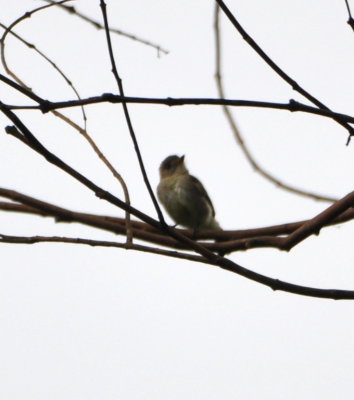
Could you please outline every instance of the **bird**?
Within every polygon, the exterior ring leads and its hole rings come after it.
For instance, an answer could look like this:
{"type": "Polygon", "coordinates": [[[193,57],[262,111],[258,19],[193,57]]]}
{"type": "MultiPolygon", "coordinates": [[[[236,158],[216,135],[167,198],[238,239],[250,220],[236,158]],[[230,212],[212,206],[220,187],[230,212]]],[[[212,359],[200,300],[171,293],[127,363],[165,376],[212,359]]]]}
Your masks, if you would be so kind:
{"type": "Polygon", "coordinates": [[[159,200],[169,215],[174,221],[178,225],[193,229],[194,231],[203,230],[222,230],[215,218],[215,211],[209,196],[201,182],[195,177],[191,175],[185,165],[184,156],[171,155],[164,159],[159,168],[160,177],[160,181],[157,187],[157,195],[159,200]]]}

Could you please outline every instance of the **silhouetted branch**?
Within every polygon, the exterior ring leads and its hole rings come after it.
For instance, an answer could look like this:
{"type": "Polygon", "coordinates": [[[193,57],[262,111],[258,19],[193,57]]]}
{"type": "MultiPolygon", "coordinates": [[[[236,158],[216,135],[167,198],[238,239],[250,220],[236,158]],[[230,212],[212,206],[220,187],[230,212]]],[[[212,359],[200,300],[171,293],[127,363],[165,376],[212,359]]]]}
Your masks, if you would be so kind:
{"type": "Polygon", "coordinates": [[[183,253],[175,251],[134,244],[119,243],[111,241],[105,241],[80,238],[76,238],[53,236],[20,236],[6,235],[0,233],[0,243],[25,244],[48,243],[82,244],[97,247],[111,247],[129,250],[131,250],[172,257],[197,262],[209,264],[209,262],[203,257],[187,253],[183,253]]]}
{"type": "MultiPolygon", "coordinates": [[[[1,48],[1,58],[6,72],[15,79],[18,80],[18,79],[11,71],[7,66],[5,57],[4,56],[5,40],[7,35],[12,29],[15,26],[22,21],[28,18],[29,18],[35,13],[42,10],[49,8],[53,6],[53,4],[47,4],[49,5],[42,6],[27,12],[10,24],[5,30],[5,31],[0,40],[1,48]]],[[[71,0],[63,0],[61,1],[57,3],[64,3],[69,1],[71,0]]],[[[26,86],[23,82],[19,82],[21,86],[26,86]]]]}
{"type": "MultiPolygon", "coordinates": [[[[114,95],[110,93],[106,93],[99,96],[95,96],[79,100],[70,100],[58,102],[53,102],[39,98],[36,101],[40,104],[39,106],[11,105],[7,105],[10,109],[17,110],[39,110],[45,113],[54,110],[73,107],[103,103],[107,102],[112,103],[153,104],[159,105],[174,106],[192,105],[196,106],[201,105],[238,107],[247,107],[262,108],[295,112],[302,112],[325,117],[333,119],[340,118],[349,123],[354,123],[354,117],[343,113],[321,109],[307,105],[297,101],[290,99],[288,103],[282,103],[248,100],[244,100],[220,98],[175,98],[171,97],[165,98],[152,98],[114,95]]],[[[0,73],[0,80],[6,81],[0,73]]]]}
{"type": "MultiPolygon", "coordinates": [[[[294,194],[299,195],[317,200],[333,202],[337,199],[315,193],[314,193],[297,188],[286,183],[277,178],[272,174],[265,170],[257,161],[250,151],[230,110],[228,104],[223,104],[222,108],[231,129],[238,144],[244,155],[250,164],[261,176],[274,184],[278,187],[294,194]]],[[[223,84],[221,62],[222,57],[221,54],[221,46],[219,20],[219,7],[216,3],[215,8],[214,21],[215,43],[216,50],[215,59],[216,68],[215,77],[217,85],[218,93],[221,99],[225,99],[225,92],[223,84]]],[[[286,109],[293,111],[300,106],[300,103],[290,100],[289,104],[285,105],[286,109]]],[[[313,112],[321,111],[317,108],[311,107],[313,112]]],[[[282,110],[284,105],[281,105],[281,107],[276,107],[282,110]]],[[[309,106],[301,105],[306,108],[309,106]]]]}
{"type": "MultiPolygon", "coordinates": [[[[330,109],[308,92],[304,89],[294,80],[281,69],[260,47],[244,29],[226,5],[223,0],[215,0],[229,20],[242,37],[271,68],[286,82],[296,91],[306,98],[314,104],[321,109],[329,110],[330,109]]],[[[354,135],[354,128],[345,121],[340,118],[335,118],[336,121],[345,128],[349,132],[350,136],[354,135]]]]}
{"type": "MultiPolygon", "coordinates": [[[[159,45],[153,43],[144,39],[140,38],[135,35],[126,32],[115,28],[109,28],[110,32],[120,35],[132,40],[153,48],[157,50],[158,56],[162,53],[167,54],[170,52],[159,45]]],[[[97,21],[87,16],[80,12],[73,6],[69,6],[58,3],[51,0],[42,0],[48,2],[52,4],[56,4],[62,9],[73,15],[75,15],[85,21],[92,25],[97,29],[104,29],[104,25],[97,21]]]]}
{"type": "MultiPolygon", "coordinates": [[[[272,247],[287,251],[312,234],[318,234],[320,229],[325,226],[332,226],[354,219],[354,208],[350,205],[354,197],[351,193],[325,210],[316,217],[305,221],[301,221],[266,227],[241,230],[233,230],[217,231],[213,230],[196,232],[186,229],[176,230],[192,240],[201,240],[199,243],[208,250],[224,254],[256,248],[272,247]]],[[[72,223],[78,223],[104,230],[120,235],[125,235],[126,229],[126,220],[122,218],[77,212],[63,208],[5,188],[0,188],[0,196],[16,202],[17,203],[0,202],[0,210],[26,213],[41,216],[54,217],[56,222],[72,223]]],[[[154,227],[138,221],[131,221],[132,230],[135,238],[158,245],[178,249],[190,250],[190,247],[170,237],[154,227]]]]}
{"type": "Polygon", "coordinates": [[[31,244],[45,242],[59,243],[82,244],[93,246],[98,246],[122,248],[128,249],[133,248],[134,250],[148,252],[161,255],[204,263],[221,267],[221,268],[238,274],[249,279],[265,285],[269,287],[273,290],[278,290],[301,295],[320,298],[328,298],[337,300],[342,299],[350,300],[354,299],[354,291],[333,289],[321,289],[292,284],[287,282],[271,278],[249,270],[244,268],[237,264],[227,259],[223,259],[219,262],[223,265],[218,265],[202,257],[184,253],[180,253],[133,244],[129,245],[106,241],[101,241],[79,238],[33,236],[29,237],[17,236],[12,236],[0,234],[0,242],[9,243],[31,244]]]}
{"type": "Polygon", "coordinates": [[[346,5],[349,17],[347,22],[351,27],[353,30],[354,32],[354,20],[352,16],[348,0],[345,0],[346,5]]]}
{"type": "Polygon", "coordinates": [[[160,231],[169,235],[203,256],[212,261],[219,257],[215,254],[196,242],[188,238],[166,224],[162,224],[154,219],[143,213],[137,209],[127,204],[115,196],[99,187],[83,175],[67,164],[54,154],[47,150],[18,117],[5,105],[0,102],[0,109],[16,126],[7,126],[5,129],[7,133],[18,139],[44,157],[50,163],[56,166],[80,182],[94,192],[96,196],[124,210],[129,212],[138,218],[160,230],[160,231]]]}
{"type": "MultiPolygon", "coordinates": [[[[62,3],[52,3],[52,4],[35,9],[18,19],[7,28],[0,41],[1,49],[1,59],[5,69],[17,82],[17,89],[31,98],[38,101],[43,106],[47,102],[37,96],[31,96],[32,90],[20,79],[11,71],[7,64],[4,50],[5,48],[5,40],[7,33],[10,33],[27,46],[35,51],[53,67],[73,90],[79,100],[81,99],[79,94],[69,78],[64,73],[60,68],[42,52],[37,49],[34,45],[29,43],[11,30],[15,25],[37,12],[56,4],[60,5],[62,3]],[[25,89],[24,90],[18,89],[18,86],[25,89]]],[[[55,110],[51,110],[54,115],[67,123],[79,132],[87,141],[100,159],[107,167],[120,184],[123,190],[126,204],[130,204],[130,198],[128,188],[123,178],[113,166],[99,148],[87,131],[86,126],[87,119],[85,113],[84,106],[81,107],[84,121],[84,129],[80,127],[69,118],[55,110]]],[[[130,214],[126,211],[126,218],[127,222],[126,226],[127,240],[131,242],[131,234],[130,214]]],[[[8,80],[3,80],[8,84],[13,83],[8,80]]]]}
{"type": "MultiPolygon", "coordinates": [[[[166,225],[164,218],[149,180],[147,174],[138,142],[132,123],[127,105],[127,104],[123,99],[122,104],[124,114],[127,125],[131,139],[133,143],[135,152],[136,154],[143,179],[160,221],[162,225],[166,225]]],[[[109,27],[108,18],[106,10],[106,5],[104,0],[100,0],[100,5],[102,12],[109,55],[112,67],[112,72],[115,78],[118,88],[120,96],[125,97],[124,91],[123,84],[121,77],[119,76],[113,51],[110,35],[109,27]]]]}
{"type": "MultiPolygon", "coordinates": [[[[108,102],[117,104],[118,103],[147,104],[165,105],[171,107],[175,106],[192,105],[196,106],[203,105],[218,106],[241,107],[247,107],[262,108],[295,112],[302,112],[334,119],[340,118],[349,123],[354,123],[354,117],[343,113],[316,108],[294,100],[290,99],[288,103],[281,103],[249,100],[218,98],[175,98],[171,97],[163,98],[152,98],[115,95],[110,93],[106,93],[99,96],[95,96],[79,100],[70,100],[54,102],[37,98],[36,100],[40,106],[8,105],[9,109],[30,110],[40,110],[45,113],[49,111],[74,107],[85,105],[90,105],[108,102]]],[[[0,80],[5,81],[0,73],[0,80]]]]}
{"type": "MultiPolygon", "coordinates": [[[[0,242],[31,244],[42,242],[54,242],[114,247],[142,251],[199,262],[219,267],[276,290],[313,297],[340,299],[354,299],[354,290],[321,289],[297,285],[271,278],[248,269],[222,256],[236,248],[265,247],[273,246],[284,250],[288,250],[309,236],[318,233],[323,226],[343,222],[354,217],[353,206],[354,195],[350,194],[310,220],[279,226],[241,231],[196,232],[171,228],[165,223],[146,174],[140,151],[130,119],[127,106],[128,102],[124,94],[122,83],[117,71],[111,44],[105,5],[104,1],[100,0],[104,19],[108,46],[113,70],[121,96],[114,96],[114,100],[119,99],[122,104],[129,130],[137,152],[140,167],[147,187],[160,219],[160,222],[144,213],[97,185],[91,180],[73,168],[47,149],[15,113],[12,108],[16,107],[0,103],[0,111],[14,124],[6,127],[5,131],[39,154],[52,164],[88,188],[98,197],[133,215],[141,221],[131,221],[131,228],[135,238],[170,248],[166,249],[143,246],[132,242],[120,243],[80,238],[49,236],[11,236],[0,233],[0,242]],[[182,249],[190,251],[191,255],[181,251],[182,249]],[[209,240],[215,238],[215,243],[209,240]]],[[[58,222],[76,222],[108,231],[120,235],[125,235],[128,223],[126,219],[76,212],[44,202],[17,192],[0,188],[0,196],[11,200],[12,202],[0,202],[0,210],[29,213],[34,215],[51,216],[58,222]]],[[[53,104],[31,93],[30,88],[24,88],[1,76],[1,80],[36,102],[38,106],[26,107],[32,109],[36,108],[46,113],[53,104]]],[[[345,125],[344,116],[319,106],[319,110],[312,113],[334,118],[345,125]]],[[[288,110],[295,111],[300,104],[290,100],[288,110]]],[[[101,96],[100,101],[110,101],[112,94],[101,96]]],[[[74,106],[83,105],[84,100],[78,100],[74,106]]],[[[268,107],[265,103],[258,102],[258,106],[268,107]]],[[[173,99],[167,99],[173,106],[173,99]]],[[[71,120],[70,125],[75,126],[71,120]]],[[[58,113],[54,108],[53,112],[58,113]]]]}
{"type": "Polygon", "coordinates": [[[237,274],[267,286],[273,289],[301,295],[321,298],[344,299],[354,299],[354,291],[331,289],[321,289],[296,285],[286,282],[268,277],[244,268],[230,260],[221,257],[213,261],[200,256],[160,249],[134,244],[119,243],[106,241],[100,241],[88,239],[77,238],[55,237],[31,236],[32,237],[14,236],[0,234],[0,242],[30,244],[44,242],[56,242],[61,243],[84,244],[94,246],[114,247],[121,248],[131,249],[163,255],[175,258],[179,258],[208,264],[221,267],[221,268],[237,274]]]}

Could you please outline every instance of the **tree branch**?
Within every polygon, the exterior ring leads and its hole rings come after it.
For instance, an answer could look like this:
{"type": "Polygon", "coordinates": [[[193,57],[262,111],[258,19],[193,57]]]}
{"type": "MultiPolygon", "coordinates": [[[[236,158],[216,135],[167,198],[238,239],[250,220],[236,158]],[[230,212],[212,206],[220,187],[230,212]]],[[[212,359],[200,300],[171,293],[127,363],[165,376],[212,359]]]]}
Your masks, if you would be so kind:
{"type": "MultiPolygon", "coordinates": [[[[115,28],[109,28],[110,32],[126,37],[132,40],[153,48],[157,50],[158,57],[162,53],[167,55],[170,52],[159,45],[153,43],[144,39],[140,38],[135,35],[126,32],[115,28]]],[[[58,3],[51,0],[42,0],[48,2],[52,4],[56,4],[62,9],[69,13],[78,17],[92,25],[97,29],[104,29],[104,26],[98,21],[94,20],[87,16],[81,13],[73,6],[69,6],[58,3]]]]}
{"type": "MultiPolygon", "coordinates": [[[[294,194],[318,200],[332,202],[336,200],[333,198],[315,193],[309,192],[290,185],[282,181],[267,171],[259,164],[250,151],[232,114],[227,104],[223,104],[222,108],[235,138],[240,148],[247,160],[254,169],[257,172],[264,178],[274,184],[278,187],[294,194]]],[[[215,76],[219,97],[223,100],[225,97],[225,92],[223,83],[221,63],[222,58],[221,53],[221,46],[219,22],[219,7],[216,3],[215,8],[214,22],[215,42],[215,61],[216,69],[215,76]]],[[[300,103],[290,100],[286,109],[292,111],[299,107],[300,103]],[[290,109],[290,107],[294,107],[294,109],[290,109]]],[[[310,107],[314,110],[319,111],[318,108],[310,107]]]]}
{"type": "MultiPolygon", "coordinates": [[[[314,104],[321,109],[328,110],[330,109],[308,92],[304,89],[294,80],[281,69],[260,47],[243,28],[229,9],[226,5],[223,0],[215,0],[229,20],[242,37],[250,46],[276,73],[296,91],[306,98],[314,104]]],[[[348,131],[350,136],[354,135],[354,128],[345,121],[340,118],[335,118],[336,122],[337,122],[341,125],[348,131]]]]}
{"type": "MultiPolygon", "coordinates": [[[[106,93],[99,96],[95,96],[79,100],[72,100],[53,102],[39,98],[39,106],[12,105],[8,105],[9,109],[30,110],[40,110],[45,113],[54,110],[79,106],[97,104],[108,102],[116,104],[118,103],[147,104],[165,105],[171,107],[175,106],[192,105],[196,106],[201,105],[241,107],[247,107],[262,108],[295,112],[302,112],[325,117],[335,120],[339,117],[349,123],[354,123],[354,117],[343,113],[323,109],[319,109],[294,100],[290,99],[288,103],[281,103],[252,100],[217,98],[199,98],[195,97],[191,98],[175,98],[171,97],[163,98],[151,98],[131,96],[123,96],[106,93]]],[[[5,81],[0,73],[0,80],[5,81]]]]}
{"type": "MultiPolygon", "coordinates": [[[[248,250],[255,248],[273,247],[282,250],[289,250],[306,237],[299,240],[299,234],[318,234],[319,228],[336,225],[354,219],[354,211],[348,198],[352,199],[354,195],[350,194],[321,213],[325,217],[316,217],[309,220],[252,229],[216,231],[215,230],[195,232],[187,229],[177,229],[180,233],[192,240],[201,240],[200,244],[210,251],[226,254],[242,250],[248,250]]],[[[82,224],[111,232],[115,234],[125,235],[126,221],[122,218],[77,212],[63,208],[5,188],[0,188],[0,196],[16,202],[17,203],[0,202],[0,210],[26,213],[36,215],[54,217],[56,222],[72,223],[73,222],[82,224]]],[[[188,250],[190,247],[172,238],[153,227],[138,221],[131,221],[134,237],[144,241],[171,248],[188,250]]]]}
{"type": "MultiPolygon", "coordinates": [[[[156,211],[159,219],[162,225],[166,225],[164,218],[158,203],[155,195],[148,178],[141,153],[138,143],[136,135],[134,131],[128,108],[126,102],[123,101],[122,104],[124,114],[131,139],[132,140],[140,168],[143,178],[145,184],[156,211]]],[[[111,62],[112,68],[112,72],[115,78],[116,82],[118,86],[119,94],[124,98],[124,91],[122,79],[120,77],[117,69],[114,55],[111,41],[107,14],[106,9],[106,5],[104,0],[100,0],[100,5],[102,12],[109,55],[111,62]]]]}

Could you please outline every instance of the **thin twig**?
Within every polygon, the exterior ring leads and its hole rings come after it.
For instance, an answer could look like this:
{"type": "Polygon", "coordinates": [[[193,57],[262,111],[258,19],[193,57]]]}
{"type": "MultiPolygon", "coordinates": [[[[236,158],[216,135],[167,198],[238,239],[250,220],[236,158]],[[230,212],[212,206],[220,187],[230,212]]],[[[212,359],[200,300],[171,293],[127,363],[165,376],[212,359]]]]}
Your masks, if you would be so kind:
{"type": "MultiPolygon", "coordinates": [[[[243,38],[251,47],[276,73],[296,91],[306,98],[318,107],[322,109],[328,110],[330,109],[308,92],[304,89],[294,80],[281,69],[260,47],[243,28],[229,9],[226,5],[223,0],[215,0],[234,27],[240,33],[243,38]]],[[[344,121],[339,118],[335,118],[336,122],[343,126],[349,133],[349,139],[354,133],[354,128],[344,121]]]]}
{"type": "MultiPolygon", "coordinates": [[[[117,180],[120,184],[122,188],[124,196],[125,202],[129,205],[131,204],[130,199],[129,191],[127,185],[125,181],[119,172],[115,169],[111,163],[99,148],[95,142],[85,129],[83,129],[78,125],[70,119],[60,113],[56,111],[51,111],[56,115],[70,125],[75,129],[85,138],[101,161],[105,164],[112,174],[117,180]]],[[[126,222],[126,233],[127,237],[132,238],[132,233],[130,213],[127,210],[125,214],[126,222]]],[[[129,242],[133,241],[130,238],[129,242]]]]}
{"type": "MultiPolygon", "coordinates": [[[[30,48],[33,49],[51,65],[63,78],[72,89],[80,102],[81,98],[78,92],[70,80],[56,64],[43,53],[37,49],[34,45],[29,43],[11,30],[14,26],[35,13],[49,7],[61,3],[52,3],[52,4],[40,7],[25,14],[19,18],[7,28],[4,34],[0,40],[1,50],[1,59],[5,69],[9,75],[11,75],[18,83],[21,86],[28,92],[33,92],[19,77],[10,70],[7,64],[4,50],[5,48],[5,40],[7,33],[11,33],[13,35],[19,40],[30,48]]],[[[130,198],[128,188],[123,178],[104,155],[87,131],[86,126],[87,119],[83,105],[81,106],[82,110],[84,122],[84,128],[80,127],[69,118],[58,111],[53,110],[52,113],[57,117],[61,119],[70,125],[80,133],[88,142],[99,158],[107,167],[115,178],[117,179],[121,186],[123,191],[126,203],[130,205],[130,198]]],[[[131,239],[131,229],[130,216],[128,212],[126,212],[126,216],[127,222],[126,227],[127,233],[127,237],[131,239]]],[[[40,103],[42,106],[48,104],[40,99],[40,103]]]]}
{"type": "MultiPolygon", "coordinates": [[[[144,39],[140,38],[135,35],[131,34],[115,28],[109,28],[110,32],[126,37],[131,40],[136,41],[145,45],[153,48],[157,50],[158,58],[161,53],[168,55],[169,51],[158,45],[144,39]]],[[[80,18],[94,26],[97,29],[104,29],[104,26],[98,21],[94,20],[78,11],[74,6],[70,6],[62,5],[51,0],[42,0],[54,4],[58,4],[58,8],[59,7],[71,14],[75,15],[80,18]]]]}
{"type": "MultiPolygon", "coordinates": [[[[247,146],[238,126],[227,104],[223,104],[222,108],[236,140],[245,157],[256,172],[260,174],[264,178],[276,185],[278,187],[294,194],[322,201],[331,202],[335,201],[336,199],[316,193],[310,192],[290,185],[282,181],[264,169],[256,160],[247,146]]],[[[219,7],[216,3],[215,8],[214,30],[215,34],[216,56],[216,68],[215,77],[217,85],[218,93],[221,99],[225,99],[225,93],[222,76],[221,67],[221,46],[219,22],[219,7]]],[[[294,106],[294,100],[291,105],[294,106]]],[[[288,107],[291,107],[289,102],[288,107]]]]}
{"type": "MultiPolygon", "coordinates": [[[[81,97],[78,91],[75,87],[72,82],[60,68],[47,56],[34,45],[30,43],[1,23],[0,22],[0,26],[6,30],[6,33],[11,33],[14,37],[20,41],[32,50],[33,50],[49,63],[60,75],[65,81],[75,94],[77,99],[81,100],[81,97]]],[[[1,57],[2,63],[6,72],[11,76],[19,83],[30,91],[33,91],[29,87],[22,82],[10,69],[7,64],[5,54],[5,37],[0,38],[1,53],[1,57]]],[[[81,108],[85,129],[86,131],[87,118],[83,104],[81,108]]],[[[18,20],[19,23],[22,20],[18,20]]]]}
{"type": "MultiPolygon", "coordinates": [[[[101,241],[79,238],[57,237],[31,236],[32,237],[14,236],[0,234],[0,243],[15,243],[30,244],[47,242],[58,243],[83,244],[93,246],[99,246],[132,249],[139,251],[148,252],[156,254],[198,262],[218,266],[202,257],[180,252],[176,252],[153,248],[145,246],[133,244],[130,245],[106,241],[101,241]]],[[[290,293],[313,297],[340,300],[338,299],[354,300],[354,291],[333,289],[321,289],[297,285],[271,278],[265,276],[246,269],[224,258],[225,264],[222,268],[231,272],[235,272],[242,276],[266,285],[275,290],[285,291],[290,293]]]]}
{"type": "MultiPolygon", "coordinates": [[[[128,108],[126,102],[122,101],[122,105],[125,118],[129,132],[138,160],[143,179],[158,216],[159,220],[160,220],[162,225],[166,225],[163,215],[159,206],[153,190],[149,181],[137,139],[136,135],[134,131],[128,108]]],[[[107,17],[106,6],[104,0],[100,0],[100,5],[102,12],[109,55],[111,62],[112,68],[112,72],[118,86],[119,94],[124,97],[124,91],[122,79],[119,76],[113,51],[109,29],[108,16],[107,17]]],[[[132,239],[127,237],[127,240],[132,239]]]]}
{"type": "MultiPolygon", "coordinates": [[[[26,19],[31,17],[33,14],[37,12],[53,6],[53,4],[49,4],[49,5],[42,6],[27,12],[25,14],[18,18],[8,26],[5,30],[5,31],[0,40],[1,48],[1,56],[2,62],[7,73],[15,79],[18,79],[7,66],[6,60],[4,56],[5,40],[7,35],[12,29],[17,24],[22,21],[26,19]]],[[[26,86],[23,82],[19,81],[20,85],[25,87],[30,90],[30,88],[26,86]]],[[[67,2],[72,0],[63,0],[58,3],[62,3],[67,2]]]]}
{"type": "Polygon", "coordinates": [[[6,235],[0,233],[0,243],[34,244],[39,243],[55,243],[78,244],[82,244],[92,246],[122,248],[120,249],[133,250],[176,258],[208,264],[210,263],[203,257],[187,253],[180,252],[136,244],[119,243],[111,241],[105,241],[82,238],[76,238],[53,236],[26,236],[28,237],[20,236],[6,235]]]}
{"type": "Polygon", "coordinates": [[[352,16],[348,0],[345,0],[346,5],[349,17],[348,21],[347,22],[351,27],[353,30],[354,32],[354,20],[352,16]]]}
{"type": "Polygon", "coordinates": [[[352,18],[351,12],[348,0],[345,0],[346,5],[349,17],[350,18],[352,18]]]}

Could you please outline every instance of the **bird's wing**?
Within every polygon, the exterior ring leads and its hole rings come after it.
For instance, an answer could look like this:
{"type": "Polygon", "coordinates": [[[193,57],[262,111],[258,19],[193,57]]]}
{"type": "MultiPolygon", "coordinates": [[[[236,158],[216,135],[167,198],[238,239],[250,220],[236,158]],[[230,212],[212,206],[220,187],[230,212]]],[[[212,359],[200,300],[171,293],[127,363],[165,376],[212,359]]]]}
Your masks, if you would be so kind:
{"type": "Polygon", "coordinates": [[[195,177],[191,175],[187,175],[184,180],[180,182],[180,188],[184,191],[188,193],[188,196],[183,196],[181,192],[180,196],[180,200],[183,202],[191,198],[200,198],[205,200],[210,207],[212,211],[212,216],[215,217],[215,211],[212,203],[204,187],[200,181],[195,177]]]}

